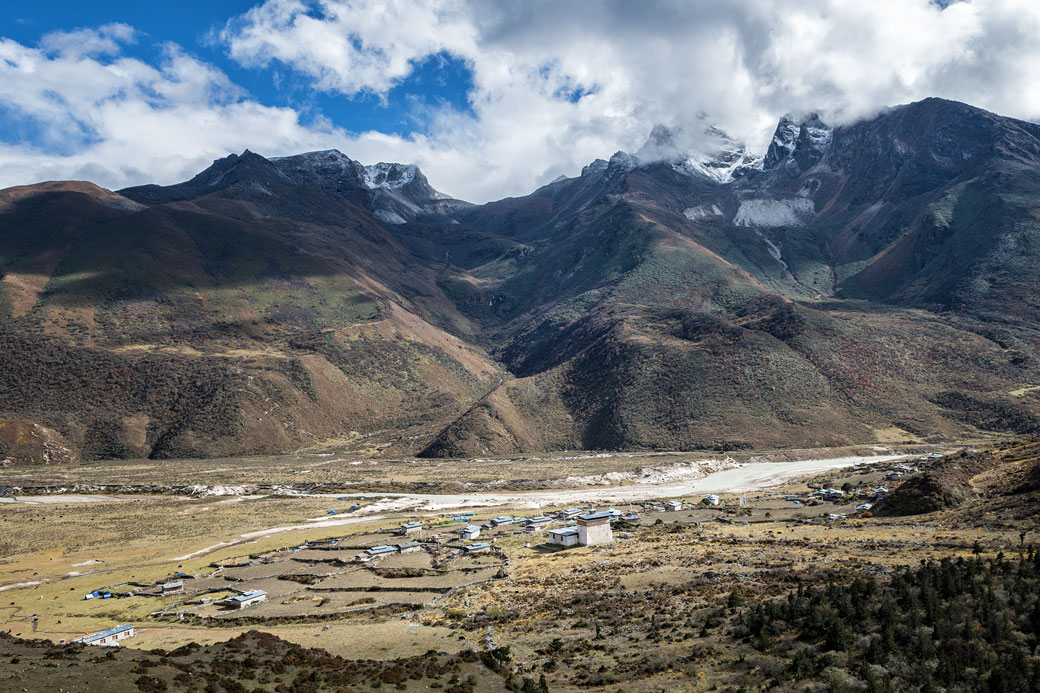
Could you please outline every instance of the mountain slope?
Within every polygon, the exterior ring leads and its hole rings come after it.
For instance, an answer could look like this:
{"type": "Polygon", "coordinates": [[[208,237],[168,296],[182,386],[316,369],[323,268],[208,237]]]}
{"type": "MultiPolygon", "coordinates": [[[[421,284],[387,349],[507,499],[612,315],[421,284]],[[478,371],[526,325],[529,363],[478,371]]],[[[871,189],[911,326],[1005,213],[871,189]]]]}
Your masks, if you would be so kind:
{"type": "MultiPolygon", "coordinates": [[[[255,181],[248,179],[243,195],[227,189],[201,198],[146,206],[106,193],[86,194],[77,185],[20,192],[0,213],[0,253],[4,269],[2,288],[8,318],[0,326],[4,349],[0,380],[0,418],[27,418],[61,432],[86,456],[213,456],[285,451],[337,436],[435,422],[454,416],[485,391],[500,370],[481,351],[422,318],[417,312],[464,333],[467,323],[439,293],[434,284],[366,209],[341,201],[336,225],[317,225],[305,210],[298,217],[269,215],[251,200],[255,181]]],[[[302,188],[300,197],[283,196],[277,207],[309,207],[311,191],[302,188]]]]}
{"type": "Polygon", "coordinates": [[[687,129],[657,128],[637,154],[618,153],[524,196],[475,206],[440,195],[415,166],[383,163],[365,166],[334,150],[269,160],[250,152],[226,157],[186,183],[109,192],[87,183],[55,183],[0,191],[0,336],[6,347],[0,372],[0,419],[47,427],[86,457],[214,455],[283,451],[328,440],[378,440],[395,453],[458,456],[579,448],[673,449],[824,445],[1033,431],[1040,419],[1039,305],[1040,127],[944,100],[931,99],[891,109],[862,122],[831,128],[820,115],[781,118],[768,152],[761,158],[702,120],[687,129]],[[676,144],[697,134],[689,152],[676,144]]]}
{"type": "MultiPolygon", "coordinates": [[[[485,295],[503,307],[500,356],[513,372],[532,379],[551,372],[564,382],[571,432],[563,446],[670,448],[863,442],[893,431],[906,439],[962,435],[974,425],[996,430],[1030,428],[1038,406],[1032,390],[1009,396],[1037,379],[1036,254],[1033,238],[1040,157],[1033,141],[1038,128],[949,102],[932,100],[895,109],[866,122],[832,130],[815,115],[803,121],[782,120],[763,166],[727,183],[670,161],[645,163],[616,154],[610,163],[549,187],[584,189],[600,184],[603,193],[551,231],[523,237],[531,246],[506,279],[488,284],[485,295]],[[945,234],[925,233],[926,221],[944,214],[945,234]],[[1007,414],[982,416],[973,409],[1007,414]]],[[[483,420],[465,420],[450,427],[426,450],[428,454],[489,452],[483,420]]],[[[500,219],[501,202],[467,211],[470,218],[500,219]]],[[[536,409],[511,397],[508,406],[536,417],[536,409]]],[[[524,450],[523,439],[502,442],[502,451],[524,450]]]]}

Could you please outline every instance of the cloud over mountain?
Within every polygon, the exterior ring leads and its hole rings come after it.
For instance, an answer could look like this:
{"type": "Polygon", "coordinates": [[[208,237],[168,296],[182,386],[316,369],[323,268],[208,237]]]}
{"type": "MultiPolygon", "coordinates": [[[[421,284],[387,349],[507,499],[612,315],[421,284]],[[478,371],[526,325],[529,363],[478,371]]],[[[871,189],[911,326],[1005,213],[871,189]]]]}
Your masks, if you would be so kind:
{"type": "Polygon", "coordinates": [[[236,65],[340,99],[383,98],[432,56],[458,61],[473,75],[465,107],[417,101],[413,115],[424,127],[403,135],[390,126],[359,129],[349,122],[303,117],[297,104],[272,106],[235,84],[222,69],[191,56],[183,47],[167,45],[154,62],[125,56],[121,47],[142,37],[120,24],[51,34],[32,47],[10,40],[0,41],[0,104],[20,116],[33,136],[0,148],[0,185],[50,177],[90,177],[115,187],[157,178],[171,183],[214,157],[248,147],[272,156],[312,148],[338,147],[361,161],[400,160],[419,163],[439,189],[477,202],[522,193],[618,149],[636,150],[656,124],[684,128],[702,113],[728,133],[762,155],[778,114],[822,110],[831,123],[848,122],[891,105],[934,95],[961,100],[1024,119],[1040,118],[1040,77],[1033,67],[1040,62],[1040,6],[1030,0],[942,3],[923,0],[812,0],[794,5],[777,0],[628,3],[619,1],[491,3],[461,1],[267,0],[229,21],[215,37],[236,65]]]}

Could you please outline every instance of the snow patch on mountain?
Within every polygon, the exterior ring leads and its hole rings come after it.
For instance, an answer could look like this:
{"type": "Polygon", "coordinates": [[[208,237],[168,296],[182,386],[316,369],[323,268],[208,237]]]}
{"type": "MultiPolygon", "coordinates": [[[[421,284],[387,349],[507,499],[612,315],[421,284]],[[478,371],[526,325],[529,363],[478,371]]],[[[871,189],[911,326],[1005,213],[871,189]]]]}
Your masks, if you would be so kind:
{"type": "Polygon", "coordinates": [[[410,184],[415,178],[418,168],[414,165],[381,162],[376,164],[364,167],[363,179],[366,185],[372,189],[380,188],[394,190],[398,190],[410,184]]]}
{"type": "Polygon", "coordinates": [[[683,212],[686,217],[692,221],[698,221],[712,217],[722,217],[724,212],[715,204],[709,205],[703,204],[692,207],[686,208],[683,212]]]}
{"type": "Polygon", "coordinates": [[[762,170],[762,157],[758,157],[749,153],[742,148],[720,151],[713,155],[691,154],[681,163],[672,165],[675,171],[688,175],[700,175],[720,183],[727,183],[746,174],[750,170],[762,170]]]}
{"type": "Polygon", "coordinates": [[[741,202],[733,222],[737,226],[766,228],[788,226],[805,226],[815,214],[815,205],[811,199],[804,198],[780,199],[759,199],[745,200],[741,202]]]}
{"type": "Polygon", "coordinates": [[[701,114],[688,128],[674,128],[658,125],[653,128],[646,142],[635,155],[641,166],[659,162],[670,163],[676,172],[695,177],[704,177],[716,182],[725,184],[753,170],[762,168],[762,159],[750,153],[743,142],[734,139],[721,129],[709,123],[705,114],[701,114]]]}
{"type": "Polygon", "coordinates": [[[269,161],[276,164],[280,171],[285,165],[292,165],[317,170],[321,169],[327,171],[339,169],[341,171],[356,170],[360,165],[338,150],[332,149],[308,152],[290,156],[280,157],[271,157],[269,161]]]}

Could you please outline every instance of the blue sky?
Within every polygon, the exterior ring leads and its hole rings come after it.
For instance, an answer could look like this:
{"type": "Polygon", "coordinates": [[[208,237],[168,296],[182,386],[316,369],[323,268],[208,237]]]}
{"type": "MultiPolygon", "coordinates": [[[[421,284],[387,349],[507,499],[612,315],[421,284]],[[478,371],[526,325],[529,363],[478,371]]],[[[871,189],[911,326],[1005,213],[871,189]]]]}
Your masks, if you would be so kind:
{"type": "MultiPolygon", "coordinates": [[[[414,72],[386,94],[360,93],[354,95],[328,94],[292,77],[291,70],[279,66],[263,69],[243,68],[228,57],[226,48],[216,37],[230,19],[245,12],[257,3],[223,0],[179,0],[175,2],[132,2],[128,0],[104,0],[94,3],[65,0],[38,0],[31,3],[0,3],[0,34],[27,45],[36,45],[42,36],[51,32],[116,23],[128,24],[139,32],[136,43],[127,46],[123,53],[150,62],[157,61],[163,43],[174,42],[200,59],[215,65],[262,103],[295,108],[308,123],[318,116],[328,118],[351,133],[373,130],[406,136],[424,129],[426,124],[420,116],[424,108],[445,104],[464,113],[470,112],[466,95],[472,87],[472,76],[464,61],[444,53],[416,60],[414,72]]],[[[11,114],[0,111],[0,140],[9,141],[19,132],[31,138],[31,134],[18,127],[11,128],[11,114]]]]}
{"type": "Polygon", "coordinates": [[[721,0],[368,0],[183,0],[176,2],[38,0],[0,3],[0,187],[52,179],[88,179],[111,189],[149,182],[168,184],[189,178],[216,158],[247,148],[270,157],[333,147],[362,162],[393,161],[419,164],[436,188],[475,203],[528,192],[560,175],[575,175],[593,159],[638,149],[657,123],[676,130],[683,151],[703,154],[702,115],[757,152],[764,152],[779,115],[820,110],[835,125],[868,116],[883,108],[931,96],[957,99],[1016,118],[1040,119],[1040,4],[1034,0],[970,0],[948,4],[927,0],[760,0],[750,4],[721,0]]]}

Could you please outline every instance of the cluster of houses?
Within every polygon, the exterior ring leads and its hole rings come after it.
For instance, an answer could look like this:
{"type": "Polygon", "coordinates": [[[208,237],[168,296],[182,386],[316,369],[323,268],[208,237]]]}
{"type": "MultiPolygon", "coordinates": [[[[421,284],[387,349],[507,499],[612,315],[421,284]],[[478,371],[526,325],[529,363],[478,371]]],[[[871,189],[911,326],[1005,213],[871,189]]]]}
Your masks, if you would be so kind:
{"type": "MultiPolygon", "coordinates": [[[[888,492],[887,488],[879,486],[871,490],[858,492],[856,496],[861,499],[870,499],[857,505],[855,510],[860,511],[870,510],[873,506],[873,503],[883,498],[888,492]]],[[[814,491],[810,494],[810,500],[820,500],[836,502],[841,502],[851,495],[840,489],[826,488],[822,488],[814,491]]],[[[802,502],[798,499],[793,499],[794,502],[802,502]]]]}
{"type": "Polygon", "coordinates": [[[810,497],[828,501],[839,501],[843,500],[845,496],[845,492],[841,489],[821,488],[814,491],[810,494],[810,497]]]}
{"type": "MultiPolygon", "coordinates": [[[[634,521],[639,519],[639,514],[634,512],[624,513],[615,509],[598,510],[591,508],[569,508],[550,515],[539,515],[531,517],[498,516],[475,525],[472,520],[473,513],[466,513],[452,518],[453,522],[466,522],[452,532],[462,542],[472,542],[480,538],[483,532],[507,526],[523,527],[525,532],[534,533],[547,530],[548,543],[563,546],[588,546],[612,542],[613,538],[610,522],[619,520],[634,521]],[[566,527],[549,529],[556,523],[567,523],[566,527]]],[[[396,552],[405,552],[412,546],[419,547],[415,541],[395,546],[387,545],[373,547],[358,555],[354,560],[364,562],[396,552]]],[[[426,528],[437,529],[438,525],[425,526],[421,523],[412,521],[400,526],[395,532],[401,537],[417,533],[426,528]]],[[[462,545],[461,550],[467,554],[490,551],[492,546],[484,541],[462,545]]],[[[670,501],[659,505],[661,511],[673,511],[683,509],[680,501],[670,501]]]]}
{"type": "Polygon", "coordinates": [[[499,516],[488,521],[484,526],[468,525],[458,530],[461,539],[476,539],[482,530],[496,528],[508,525],[522,525],[527,532],[539,532],[556,523],[564,522],[568,523],[566,527],[547,529],[548,544],[567,547],[572,546],[589,546],[613,542],[611,522],[622,519],[630,521],[639,520],[639,515],[635,512],[626,514],[612,508],[604,510],[569,508],[561,511],[552,516],[546,515],[524,518],[514,518],[510,516],[499,516]]]}
{"type": "Polygon", "coordinates": [[[580,514],[574,517],[575,524],[574,526],[548,531],[549,543],[562,546],[591,546],[609,543],[613,541],[613,535],[610,521],[621,517],[618,511],[607,510],[580,514]]]}
{"type": "MultiPolygon", "coordinates": [[[[906,475],[918,471],[918,468],[905,464],[899,464],[894,467],[885,475],[884,479],[889,481],[902,479],[901,478],[906,475]]],[[[930,457],[942,457],[936,453],[936,454],[930,457]]],[[[930,459],[931,458],[922,458],[922,461],[930,459]]]]}

